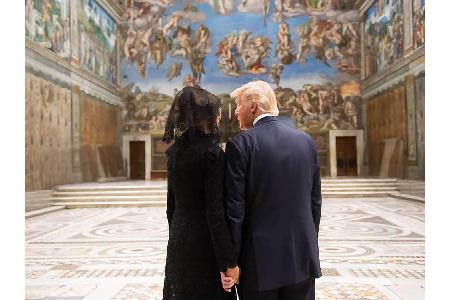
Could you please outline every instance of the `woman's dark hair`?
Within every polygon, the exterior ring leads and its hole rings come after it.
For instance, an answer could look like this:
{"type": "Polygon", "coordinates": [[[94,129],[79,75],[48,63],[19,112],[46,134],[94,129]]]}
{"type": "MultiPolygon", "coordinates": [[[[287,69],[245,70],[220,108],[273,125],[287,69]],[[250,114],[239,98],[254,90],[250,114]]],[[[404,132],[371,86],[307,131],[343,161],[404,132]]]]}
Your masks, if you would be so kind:
{"type": "Polygon", "coordinates": [[[221,106],[221,101],[218,97],[199,87],[193,87],[187,86],[177,93],[171,107],[167,121],[163,138],[164,143],[170,143],[172,140],[177,139],[190,134],[199,133],[215,138],[219,138],[219,129],[216,124],[216,120],[221,106]]]}

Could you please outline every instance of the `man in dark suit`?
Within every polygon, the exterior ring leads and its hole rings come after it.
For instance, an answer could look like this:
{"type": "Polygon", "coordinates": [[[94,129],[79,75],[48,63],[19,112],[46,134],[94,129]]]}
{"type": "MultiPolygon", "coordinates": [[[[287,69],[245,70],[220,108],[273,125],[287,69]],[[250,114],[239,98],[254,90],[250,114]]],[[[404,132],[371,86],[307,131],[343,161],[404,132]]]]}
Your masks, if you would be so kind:
{"type": "Polygon", "coordinates": [[[262,81],[253,81],[235,90],[230,96],[236,100],[237,106],[235,114],[239,121],[242,132],[229,140],[226,146],[226,213],[233,241],[234,251],[242,271],[238,291],[241,300],[269,300],[314,299],[315,291],[315,278],[321,277],[318,242],[318,235],[321,213],[321,188],[319,163],[315,146],[310,136],[304,132],[287,126],[277,119],[278,111],[276,97],[270,85],[262,81]]]}

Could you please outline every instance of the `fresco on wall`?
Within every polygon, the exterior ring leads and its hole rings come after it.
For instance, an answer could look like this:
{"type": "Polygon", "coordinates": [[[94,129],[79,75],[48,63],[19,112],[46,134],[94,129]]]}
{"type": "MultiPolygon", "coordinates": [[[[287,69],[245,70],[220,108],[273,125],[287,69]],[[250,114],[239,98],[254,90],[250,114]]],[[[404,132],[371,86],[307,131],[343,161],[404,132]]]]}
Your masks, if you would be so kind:
{"type": "Polygon", "coordinates": [[[26,37],[44,47],[53,51],[63,58],[69,58],[71,49],[70,44],[70,22],[69,17],[70,13],[69,0],[26,0],[25,5],[25,25],[26,37]]]}
{"type": "Polygon", "coordinates": [[[279,104],[280,116],[287,116],[291,118],[295,126],[306,131],[316,131],[334,129],[354,129],[361,128],[360,116],[360,85],[356,82],[350,82],[341,85],[329,84],[325,85],[317,84],[305,84],[301,89],[295,90],[288,88],[277,88],[275,92],[279,104]]]}
{"type": "Polygon", "coordinates": [[[135,0],[125,2],[125,14],[119,28],[121,55],[120,67],[122,92],[125,106],[124,131],[143,131],[162,130],[175,91],[187,85],[199,85],[215,94],[225,96],[234,89],[249,81],[258,79],[268,81],[281,95],[279,100],[286,116],[297,118],[294,124],[307,130],[355,127],[359,126],[357,121],[347,121],[347,116],[340,110],[345,108],[345,101],[329,109],[333,90],[339,94],[343,85],[357,86],[352,95],[345,95],[352,99],[347,106],[348,115],[352,115],[354,110],[358,114],[360,55],[359,42],[359,16],[350,1],[342,0],[314,1],[224,0],[219,1],[211,0],[182,1],[178,0],[135,0]],[[300,94],[308,98],[318,115],[308,115],[307,104],[299,105],[300,94]],[[286,100],[284,92],[290,95],[286,100]]]}
{"type": "Polygon", "coordinates": [[[375,73],[384,69],[403,56],[404,31],[403,0],[376,0],[368,10],[366,14],[365,25],[365,41],[366,63],[366,67],[367,77],[375,73]]]}
{"type": "Polygon", "coordinates": [[[425,0],[413,0],[413,34],[414,48],[416,48],[424,44],[425,42],[425,0]]]}
{"type": "Polygon", "coordinates": [[[84,68],[92,72],[110,83],[117,83],[116,72],[117,51],[116,48],[116,22],[93,0],[80,0],[78,8],[78,18],[79,56],[80,65],[84,68]]]}

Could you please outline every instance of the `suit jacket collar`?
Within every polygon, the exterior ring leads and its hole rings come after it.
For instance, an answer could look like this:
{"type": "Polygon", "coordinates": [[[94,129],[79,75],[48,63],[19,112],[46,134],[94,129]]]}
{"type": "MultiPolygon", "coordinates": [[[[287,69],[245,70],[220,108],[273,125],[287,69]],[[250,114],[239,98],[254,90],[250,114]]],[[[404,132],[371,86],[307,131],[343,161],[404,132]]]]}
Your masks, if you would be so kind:
{"type": "Polygon", "coordinates": [[[267,116],[257,121],[253,127],[257,126],[264,123],[274,121],[278,121],[278,118],[275,116],[267,116]]]}

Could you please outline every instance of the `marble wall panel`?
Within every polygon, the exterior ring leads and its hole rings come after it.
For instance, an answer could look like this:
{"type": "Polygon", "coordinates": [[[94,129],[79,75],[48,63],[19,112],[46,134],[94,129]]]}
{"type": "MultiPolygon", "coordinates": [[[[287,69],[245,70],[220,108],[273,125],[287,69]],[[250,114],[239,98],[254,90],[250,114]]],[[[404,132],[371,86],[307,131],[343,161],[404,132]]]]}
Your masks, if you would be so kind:
{"type": "Polygon", "coordinates": [[[25,96],[25,166],[26,190],[28,191],[53,188],[53,186],[68,183],[70,183],[72,170],[71,155],[71,120],[70,116],[71,108],[71,93],[69,89],[58,85],[46,79],[28,72],[26,73],[25,96]]]}
{"type": "Polygon", "coordinates": [[[119,143],[117,139],[117,120],[118,108],[100,101],[81,92],[80,97],[80,131],[81,141],[80,156],[81,162],[82,180],[86,182],[91,181],[96,181],[102,177],[115,177],[123,175],[122,158],[119,143]]]}
{"type": "Polygon", "coordinates": [[[406,170],[407,160],[406,144],[407,138],[407,134],[406,93],[404,84],[401,84],[367,100],[367,143],[369,167],[369,176],[404,177],[404,170],[406,170]]]}

